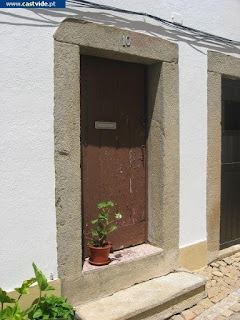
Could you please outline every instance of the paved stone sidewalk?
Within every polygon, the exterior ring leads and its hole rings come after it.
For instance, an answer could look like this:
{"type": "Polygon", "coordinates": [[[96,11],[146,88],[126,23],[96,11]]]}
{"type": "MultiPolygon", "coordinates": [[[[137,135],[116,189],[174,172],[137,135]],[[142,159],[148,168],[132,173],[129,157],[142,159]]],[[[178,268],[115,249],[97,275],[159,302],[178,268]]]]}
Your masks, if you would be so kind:
{"type": "Polygon", "coordinates": [[[236,253],[213,262],[203,270],[196,273],[201,276],[207,278],[207,282],[206,287],[207,297],[191,308],[183,311],[183,312],[170,318],[173,320],[222,320],[227,319],[236,320],[240,320],[240,252],[236,253]]]}
{"type": "Polygon", "coordinates": [[[236,313],[231,316],[230,317],[229,319],[234,320],[240,320],[240,313],[236,313]]]}

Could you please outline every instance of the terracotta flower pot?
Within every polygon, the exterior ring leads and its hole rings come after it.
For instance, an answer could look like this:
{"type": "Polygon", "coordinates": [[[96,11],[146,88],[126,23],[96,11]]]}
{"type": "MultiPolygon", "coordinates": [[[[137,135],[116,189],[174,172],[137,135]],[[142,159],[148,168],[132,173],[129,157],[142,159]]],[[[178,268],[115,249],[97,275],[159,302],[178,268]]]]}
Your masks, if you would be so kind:
{"type": "Polygon", "coordinates": [[[111,244],[110,244],[103,247],[96,247],[89,245],[88,246],[90,250],[90,254],[89,263],[97,266],[106,265],[110,263],[109,253],[112,246],[111,244]]]}

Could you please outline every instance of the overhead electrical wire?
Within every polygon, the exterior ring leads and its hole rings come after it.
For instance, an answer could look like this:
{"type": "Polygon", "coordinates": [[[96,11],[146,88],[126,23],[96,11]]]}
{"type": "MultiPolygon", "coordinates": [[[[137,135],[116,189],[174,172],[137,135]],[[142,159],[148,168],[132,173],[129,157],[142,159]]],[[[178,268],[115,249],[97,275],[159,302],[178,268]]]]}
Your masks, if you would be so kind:
{"type": "Polygon", "coordinates": [[[193,28],[177,24],[176,24],[172,22],[150,14],[142,12],[138,12],[119,8],[107,5],[99,4],[85,0],[67,0],[67,2],[77,4],[82,7],[94,9],[98,9],[110,11],[113,11],[121,13],[131,14],[140,16],[147,17],[162,23],[170,27],[181,30],[187,32],[193,33],[198,36],[213,40],[222,42],[234,45],[240,45],[240,41],[237,41],[229,39],[209,33],[193,28]]]}

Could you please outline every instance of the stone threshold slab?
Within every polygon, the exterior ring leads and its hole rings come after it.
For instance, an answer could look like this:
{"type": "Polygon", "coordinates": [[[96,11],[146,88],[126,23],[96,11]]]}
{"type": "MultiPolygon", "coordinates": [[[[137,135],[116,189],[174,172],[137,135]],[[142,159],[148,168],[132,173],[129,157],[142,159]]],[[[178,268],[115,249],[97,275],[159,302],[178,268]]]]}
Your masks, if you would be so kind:
{"type": "Polygon", "coordinates": [[[76,318],[83,320],[123,320],[127,319],[138,320],[143,319],[156,320],[166,319],[172,315],[192,306],[201,300],[205,295],[205,285],[206,281],[200,277],[186,272],[175,272],[161,277],[155,278],[120,291],[109,296],[80,305],[76,309],[76,318]]]}
{"type": "Polygon", "coordinates": [[[128,248],[127,248],[110,253],[109,257],[111,261],[109,265],[105,266],[95,266],[88,263],[89,258],[85,259],[83,267],[83,272],[85,272],[93,270],[98,270],[101,268],[105,268],[123,263],[130,262],[130,261],[148,257],[149,256],[154,255],[158,255],[163,253],[163,249],[153,246],[149,244],[143,244],[128,248]]]}
{"type": "Polygon", "coordinates": [[[236,244],[238,245],[234,245],[230,247],[223,249],[219,251],[219,254],[216,260],[219,260],[232,255],[240,251],[240,244],[236,244]]]}

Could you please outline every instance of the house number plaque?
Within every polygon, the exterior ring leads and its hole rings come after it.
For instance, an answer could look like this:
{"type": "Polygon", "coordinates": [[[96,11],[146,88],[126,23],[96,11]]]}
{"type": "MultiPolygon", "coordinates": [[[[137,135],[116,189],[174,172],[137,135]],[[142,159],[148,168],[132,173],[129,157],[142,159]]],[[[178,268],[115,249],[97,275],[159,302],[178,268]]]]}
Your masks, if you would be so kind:
{"type": "Polygon", "coordinates": [[[99,121],[95,121],[95,129],[101,129],[116,130],[116,122],[109,122],[99,121]]]}
{"type": "Polygon", "coordinates": [[[129,36],[123,36],[122,40],[123,46],[124,47],[130,47],[131,45],[131,41],[129,36]]]}

